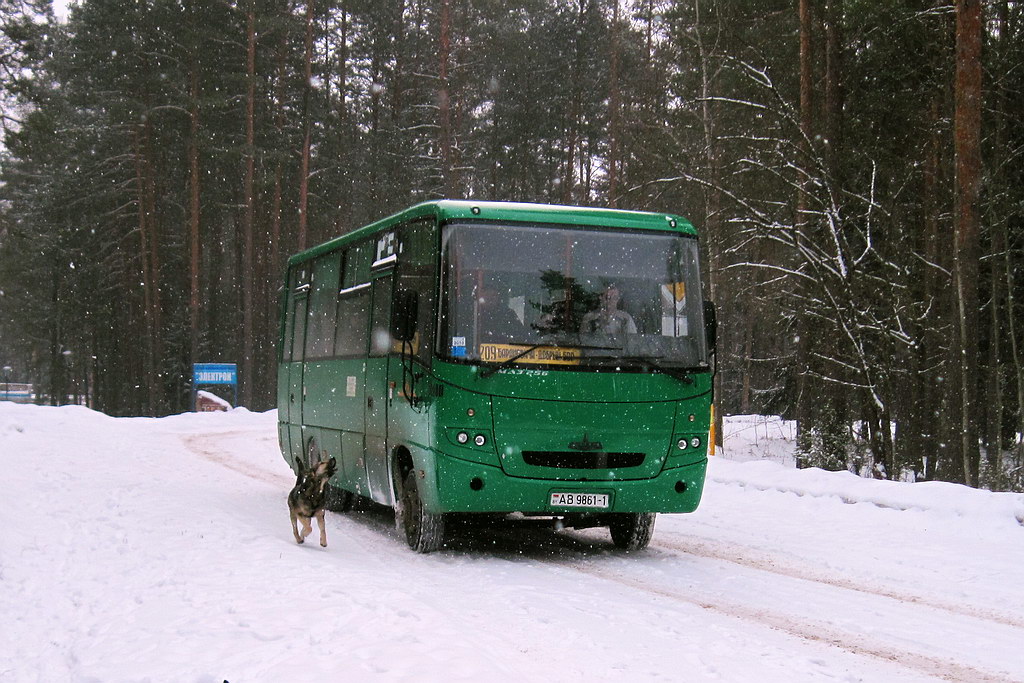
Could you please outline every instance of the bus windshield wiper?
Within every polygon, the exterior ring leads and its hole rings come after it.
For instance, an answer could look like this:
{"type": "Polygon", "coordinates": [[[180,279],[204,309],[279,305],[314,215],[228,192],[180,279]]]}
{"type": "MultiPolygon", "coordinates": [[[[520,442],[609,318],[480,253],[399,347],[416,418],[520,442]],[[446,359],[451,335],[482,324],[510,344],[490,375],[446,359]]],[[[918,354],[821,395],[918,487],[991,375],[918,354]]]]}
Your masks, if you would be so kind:
{"type": "MultiPolygon", "coordinates": [[[[516,361],[537,349],[542,347],[563,348],[594,350],[621,350],[621,347],[613,347],[592,345],[574,344],[568,343],[564,344],[557,342],[542,342],[529,345],[527,348],[511,357],[491,367],[486,368],[479,373],[480,377],[486,378],[508,367],[516,361]]],[[[510,342],[511,345],[526,345],[514,342],[510,342]]]]}
{"type": "Polygon", "coordinates": [[[641,363],[649,368],[662,373],[679,380],[686,384],[693,384],[694,380],[689,374],[688,369],[668,367],[654,360],[661,357],[637,356],[618,356],[616,357],[609,357],[609,360],[641,363]]]}

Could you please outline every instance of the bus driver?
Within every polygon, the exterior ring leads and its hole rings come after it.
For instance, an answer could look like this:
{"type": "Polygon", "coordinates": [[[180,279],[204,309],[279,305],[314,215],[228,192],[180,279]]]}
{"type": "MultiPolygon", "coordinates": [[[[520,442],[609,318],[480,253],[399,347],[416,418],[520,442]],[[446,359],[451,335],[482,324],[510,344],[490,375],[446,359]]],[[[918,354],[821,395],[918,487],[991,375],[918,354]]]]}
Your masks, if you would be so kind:
{"type": "Polygon", "coordinates": [[[581,328],[581,333],[602,333],[615,335],[623,333],[637,334],[636,324],[629,313],[618,309],[621,296],[616,284],[609,284],[600,295],[600,305],[598,309],[587,313],[582,319],[581,328]]]}
{"type": "Polygon", "coordinates": [[[478,322],[481,341],[520,342],[525,339],[526,328],[515,313],[508,306],[499,292],[494,286],[485,285],[481,290],[478,300],[478,322]]]}

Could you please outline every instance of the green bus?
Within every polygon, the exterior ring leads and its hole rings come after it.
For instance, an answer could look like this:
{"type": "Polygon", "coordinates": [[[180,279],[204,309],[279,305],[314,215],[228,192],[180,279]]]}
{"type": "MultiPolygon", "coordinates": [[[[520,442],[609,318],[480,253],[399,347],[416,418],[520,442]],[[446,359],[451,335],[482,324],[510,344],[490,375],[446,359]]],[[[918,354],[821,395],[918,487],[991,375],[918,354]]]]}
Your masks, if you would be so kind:
{"type": "Polygon", "coordinates": [[[412,550],[429,553],[444,545],[446,523],[461,515],[549,517],[556,527],[608,527],[615,546],[629,550],[647,547],[657,512],[692,512],[698,505],[705,480],[712,387],[715,311],[702,300],[696,231],[686,219],[670,214],[532,204],[442,200],[426,202],[290,257],[282,294],[278,378],[279,442],[288,464],[336,458],[339,467],[328,488],[329,509],[346,510],[358,495],[395,509],[396,520],[412,550]]]}

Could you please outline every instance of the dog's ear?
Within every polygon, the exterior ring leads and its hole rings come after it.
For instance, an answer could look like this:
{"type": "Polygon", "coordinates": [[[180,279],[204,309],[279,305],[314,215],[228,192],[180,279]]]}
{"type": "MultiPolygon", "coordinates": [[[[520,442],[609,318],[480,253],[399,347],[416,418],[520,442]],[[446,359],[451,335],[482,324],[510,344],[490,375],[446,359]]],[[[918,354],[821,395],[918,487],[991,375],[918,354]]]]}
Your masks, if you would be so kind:
{"type": "Polygon", "coordinates": [[[305,468],[302,457],[296,457],[295,462],[297,469],[297,474],[300,478],[305,474],[305,468]]]}
{"type": "Polygon", "coordinates": [[[327,465],[327,470],[328,476],[332,476],[336,472],[337,466],[336,457],[331,457],[327,465]]]}

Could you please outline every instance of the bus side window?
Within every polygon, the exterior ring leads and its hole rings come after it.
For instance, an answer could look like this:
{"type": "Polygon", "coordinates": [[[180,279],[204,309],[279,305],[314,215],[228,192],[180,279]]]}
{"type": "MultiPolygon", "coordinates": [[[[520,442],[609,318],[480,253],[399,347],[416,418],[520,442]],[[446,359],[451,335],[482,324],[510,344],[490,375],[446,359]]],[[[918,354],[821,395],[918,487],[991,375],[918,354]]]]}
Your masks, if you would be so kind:
{"type": "Polygon", "coordinates": [[[412,353],[421,358],[424,362],[428,362],[432,345],[436,284],[437,233],[434,218],[413,222],[402,227],[401,232],[402,253],[397,266],[397,290],[418,291],[416,334],[412,343],[412,353]]]}
{"type": "Polygon", "coordinates": [[[372,303],[371,322],[373,329],[371,330],[369,356],[374,357],[386,356],[391,349],[393,341],[390,336],[390,315],[391,311],[393,282],[392,276],[386,275],[375,280],[372,289],[372,303]]]}
{"type": "Polygon", "coordinates": [[[357,266],[361,253],[356,247],[349,247],[345,252],[342,262],[341,286],[337,296],[337,332],[334,350],[334,355],[348,357],[362,356],[366,353],[368,338],[370,286],[368,282],[359,281],[360,270],[357,266]]]}
{"type": "Polygon", "coordinates": [[[287,355],[291,361],[302,361],[305,336],[306,318],[309,283],[308,278],[309,266],[304,264],[293,271],[293,279],[290,296],[292,303],[288,323],[290,335],[290,351],[287,355]]]}
{"type": "Polygon", "coordinates": [[[305,359],[316,359],[330,356],[334,347],[335,319],[337,311],[335,306],[340,256],[337,252],[319,257],[312,265],[312,279],[308,301],[308,318],[305,337],[305,359]]]}
{"type": "Polygon", "coordinates": [[[281,307],[283,318],[283,327],[280,333],[279,346],[279,357],[281,362],[290,362],[292,358],[291,342],[294,328],[294,307],[295,299],[293,291],[294,287],[293,283],[294,275],[293,271],[289,270],[281,297],[281,307]]]}

